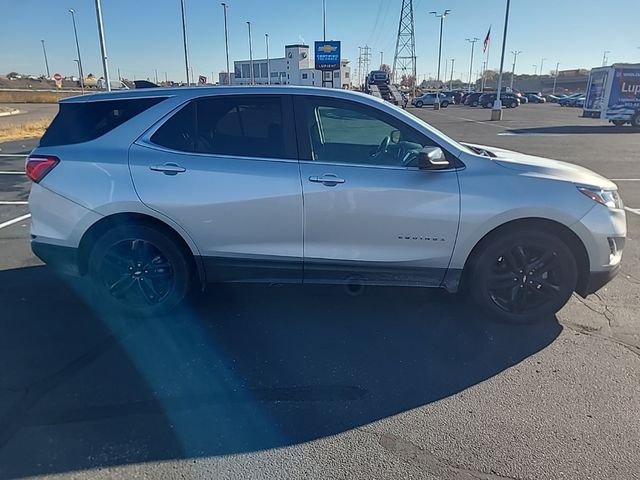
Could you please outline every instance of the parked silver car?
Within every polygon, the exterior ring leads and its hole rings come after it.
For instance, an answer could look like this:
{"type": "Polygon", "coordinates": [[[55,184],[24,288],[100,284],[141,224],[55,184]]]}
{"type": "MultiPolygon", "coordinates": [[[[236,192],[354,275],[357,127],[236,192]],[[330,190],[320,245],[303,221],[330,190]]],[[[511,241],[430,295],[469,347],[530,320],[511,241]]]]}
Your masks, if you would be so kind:
{"type": "Polygon", "coordinates": [[[440,103],[441,107],[446,108],[451,104],[456,103],[452,95],[446,95],[442,93],[424,93],[423,95],[417,96],[412,99],[412,105],[420,108],[424,106],[432,106],[437,102],[439,94],[440,99],[440,103]]]}
{"type": "Polygon", "coordinates": [[[27,161],[26,170],[33,182],[30,195],[32,249],[43,261],[71,274],[87,275],[96,292],[96,302],[134,314],[157,315],[178,306],[193,287],[211,282],[290,282],[441,287],[453,293],[462,288],[489,313],[512,321],[529,321],[557,312],[575,291],[584,296],[604,286],[618,271],[626,233],[625,213],[615,183],[578,166],[489,147],[460,144],[400,108],[367,95],[345,91],[300,87],[201,87],[102,93],[61,100],[59,113],[27,161]]]}

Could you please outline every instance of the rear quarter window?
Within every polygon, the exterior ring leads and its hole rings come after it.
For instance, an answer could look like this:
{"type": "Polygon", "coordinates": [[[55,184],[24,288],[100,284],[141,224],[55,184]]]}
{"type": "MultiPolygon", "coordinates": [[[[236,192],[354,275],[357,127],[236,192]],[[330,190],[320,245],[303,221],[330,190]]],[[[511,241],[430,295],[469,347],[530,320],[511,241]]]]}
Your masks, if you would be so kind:
{"type": "Polygon", "coordinates": [[[70,103],[62,103],[56,116],[40,141],[40,146],[55,146],[81,143],[96,139],[128,121],[142,112],[164,100],[167,97],[149,97],[151,98],[124,99],[101,101],[70,103]]]}

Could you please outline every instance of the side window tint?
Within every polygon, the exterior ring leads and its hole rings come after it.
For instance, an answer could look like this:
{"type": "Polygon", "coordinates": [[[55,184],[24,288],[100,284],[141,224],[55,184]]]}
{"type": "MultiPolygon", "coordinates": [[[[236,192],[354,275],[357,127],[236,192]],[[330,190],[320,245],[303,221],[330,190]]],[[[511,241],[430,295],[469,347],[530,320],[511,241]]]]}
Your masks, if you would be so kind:
{"type": "Polygon", "coordinates": [[[320,99],[311,99],[306,101],[305,113],[313,160],[321,162],[380,166],[413,166],[417,160],[418,154],[423,147],[432,144],[429,140],[401,122],[375,109],[349,102],[320,99]]]}
{"type": "Polygon", "coordinates": [[[196,151],[202,153],[236,156],[274,158],[287,158],[284,135],[282,106],[280,97],[274,96],[257,96],[227,97],[222,96],[197,100],[197,120],[196,151]]]}
{"type": "Polygon", "coordinates": [[[151,142],[161,146],[175,150],[187,152],[194,152],[195,146],[195,104],[191,101],[172,116],[155,132],[151,138],[151,142]]]}

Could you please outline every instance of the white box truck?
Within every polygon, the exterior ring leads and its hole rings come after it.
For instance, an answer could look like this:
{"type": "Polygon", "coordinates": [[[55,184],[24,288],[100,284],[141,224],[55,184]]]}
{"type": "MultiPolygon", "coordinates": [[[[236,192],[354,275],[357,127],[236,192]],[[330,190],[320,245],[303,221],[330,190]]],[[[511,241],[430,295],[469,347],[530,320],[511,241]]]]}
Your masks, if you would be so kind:
{"type": "Polygon", "coordinates": [[[618,63],[610,66],[593,68],[587,86],[586,96],[583,109],[583,116],[597,118],[606,119],[618,126],[624,125],[628,123],[635,127],[640,127],[640,64],[622,64],[618,63]]]}

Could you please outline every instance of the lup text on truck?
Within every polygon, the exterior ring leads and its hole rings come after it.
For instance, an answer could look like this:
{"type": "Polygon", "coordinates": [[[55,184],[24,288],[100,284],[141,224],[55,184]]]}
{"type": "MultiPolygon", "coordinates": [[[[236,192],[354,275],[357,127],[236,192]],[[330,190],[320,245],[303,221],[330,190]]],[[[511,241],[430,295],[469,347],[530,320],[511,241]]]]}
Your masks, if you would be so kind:
{"type": "Polygon", "coordinates": [[[640,129],[640,64],[622,64],[618,63],[610,66],[600,67],[592,69],[588,83],[583,112],[584,117],[607,119],[616,126],[622,126],[628,123],[635,127],[640,129]]]}

